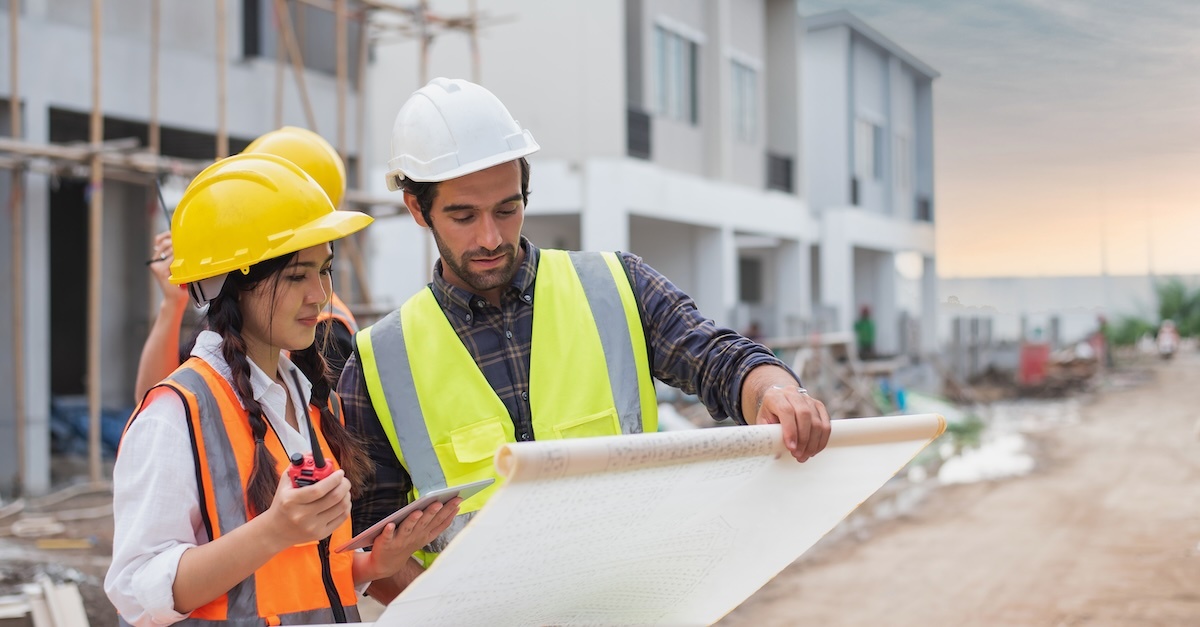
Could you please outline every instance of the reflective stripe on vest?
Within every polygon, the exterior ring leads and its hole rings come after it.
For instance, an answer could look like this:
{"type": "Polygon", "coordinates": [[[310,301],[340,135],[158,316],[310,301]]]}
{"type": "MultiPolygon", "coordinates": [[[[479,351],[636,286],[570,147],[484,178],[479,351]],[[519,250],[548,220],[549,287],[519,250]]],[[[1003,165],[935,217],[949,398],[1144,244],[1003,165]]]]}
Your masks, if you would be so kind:
{"type": "MultiPolygon", "coordinates": [[[[197,476],[201,510],[212,542],[246,523],[249,518],[245,493],[253,466],[254,442],[247,415],[227,381],[202,359],[192,358],[175,371],[158,389],[169,388],[183,400],[197,462],[197,476]]],[[[178,625],[244,625],[333,623],[334,616],[323,580],[320,554],[316,542],[283,550],[227,593],[194,611],[178,625]]],[[[348,620],[358,621],[352,572],[353,553],[332,553],[329,558],[335,587],[348,620]]],[[[268,435],[264,441],[276,462],[278,472],[282,473],[287,463],[287,455],[277,437],[268,435]]],[[[322,449],[328,455],[329,447],[320,428],[320,412],[310,405],[310,418],[322,449]]],[[[331,544],[337,546],[351,538],[351,523],[348,519],[333,534],[331,544]]]]}
{"type": "Polygon", "coordinates": [[[323,308],[318,317],[318,322],[322,322],[326,320],[336,320],[345,326],[349,331],[352,336],[360,330],[356,320],[348,306],[338,297],[336,293],[332,293],[328,310],[323,308]]]}
{"type": "MultiPolygon", "coordinates": [[[[537,272],[530,366],[530,405],[535,438],[548,439],[639,433],[657,430],[657,406],[637,303],[619,258],[614,254],[541,250],[537,272]]],[[[379,322],[356,335],[366,385],[374,407],[395,454],[413,479],[413,498],[431,490],[496,476],[492,456],[503,443],[515,441],[512,418],[458,337],[429,289],[425,289],[379,322]]],[[[495,485],[464,502],[453,525],[426,549],[438,553],[493,493],[495,485]]]]}

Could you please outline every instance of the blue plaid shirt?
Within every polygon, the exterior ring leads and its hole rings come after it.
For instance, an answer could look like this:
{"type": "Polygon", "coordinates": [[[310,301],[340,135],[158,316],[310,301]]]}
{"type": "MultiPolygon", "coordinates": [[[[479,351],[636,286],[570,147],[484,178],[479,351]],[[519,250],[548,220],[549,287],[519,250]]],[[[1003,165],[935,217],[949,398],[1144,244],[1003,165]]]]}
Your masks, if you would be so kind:
{"type": "MultiPolygon", "coordinates": [[[[751,369],[767,363],[787,368],[766,348],[702,316],[692,299],[635,254],[618,253],[632,283],[648,342],[653,377],[700,398],[714,419],[733,417],[742,423],[740,392],[744,378],[751,369]]],[[[498,308],[485,299],[448,283],[442,276],[441,260],[437,262],[430,287],[439,305],[496,394],[508,409],[518,441],[534,439],[528,395],[535,281],[540,250],[522,236],[521,244],[526,254],[498,308]]],[[[375,468],[375,479],[353,503],[353,526],[356,534],[405,505],[412,481],[393,453],[370,399],[356,353],[347,361],[336,390],[343,400],[346,427],[364,442],[375,468]]]]}

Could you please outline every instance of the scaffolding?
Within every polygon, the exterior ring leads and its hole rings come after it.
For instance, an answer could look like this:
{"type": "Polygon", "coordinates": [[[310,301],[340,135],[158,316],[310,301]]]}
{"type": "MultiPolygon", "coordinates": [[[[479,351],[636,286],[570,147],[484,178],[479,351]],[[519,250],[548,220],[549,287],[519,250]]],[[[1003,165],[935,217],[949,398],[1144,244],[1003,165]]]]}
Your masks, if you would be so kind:
{"type": "MultiPolygon", "coordinates": [[[[163,175],[193,176],[212,162],[165,157],[161,154],[161,130],[159,120],[159,80],[161,0],[151,0],[148,141],[144,148],[136,138],[104,138],[101,100],[102,0],[91,0],[91,104],[88,142],[75,144],[34,143],[22,139],[20,76],[20,1],[8,2],[11,138],[0,138],[0,168],[13,172],[9,203],[11,219],[12,305],[15,429],[17,452],[17,491],[25,491],[27,410],[25,394],[24,247],[23,227],[24,176],[28,171],[89,180],[88,319],[87,371],[89,476],[92,486],[103,488],[100,430],[102,263],[103,183],[105,179],[154,186],[163,175]]],[[[472,0],[466,15],[448,16],[432,11],[427,0],[409,6],[383,0],[273,0],[274,23],[278,34],[275,58],[275,128],[282,126],[285,73],[290,65],[309,130],[319,132],[305,77],[305,67],[291,8],[301,4],[333,12],[335,18],[336,80],[336,127],[333,145],[344,161],[347,156],[347,94],[349,90],[348,28],[355,21],[359,28],[356,86],[359,93],[355,132],[360,155],[365,144],[365,98],[369,47],[374,43],[415,38],[420,44],[419,80],[422,85],[428,80],[429,49],[438,35],[453,30],[469,35],[473,80],[480,82],[478,34],[483,24],[497,22],[480,13],[472,0]],[[398,19],[378,20],[384,14],[398,19]]],[[[216,18],[216,124],[214,160],[228,156],[226,0],[212,0],[216,18]]],[[[373,197],[364,191],[365,168],[360,167],[342,202],[378,216],[407,215],[402,203],[393,198],[373,197]]],[[[360,299],[351,310],[373,313],[372,298],[361,248],[356,238],[348,237],[342,246],[348,257],[360,299]]],[[[341,285],[349,284],[349,275],[340,276],[341,285]]]]}

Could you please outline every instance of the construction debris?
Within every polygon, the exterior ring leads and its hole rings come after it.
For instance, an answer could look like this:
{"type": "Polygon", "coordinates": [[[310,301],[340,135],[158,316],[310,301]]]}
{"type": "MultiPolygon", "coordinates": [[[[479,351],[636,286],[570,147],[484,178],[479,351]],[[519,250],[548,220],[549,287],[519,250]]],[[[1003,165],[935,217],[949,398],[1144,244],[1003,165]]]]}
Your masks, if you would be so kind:
{"type": "Polygon", "coordinates": [[[33,627],[89,627],[89,622],[78,587],[74,582],[55,583],[46,574],[40,574],[34,583],[26,584],[22,586],[20,595],[0,596],[0,619],[20,619],[26,616],[31,616],[33,627]]]}

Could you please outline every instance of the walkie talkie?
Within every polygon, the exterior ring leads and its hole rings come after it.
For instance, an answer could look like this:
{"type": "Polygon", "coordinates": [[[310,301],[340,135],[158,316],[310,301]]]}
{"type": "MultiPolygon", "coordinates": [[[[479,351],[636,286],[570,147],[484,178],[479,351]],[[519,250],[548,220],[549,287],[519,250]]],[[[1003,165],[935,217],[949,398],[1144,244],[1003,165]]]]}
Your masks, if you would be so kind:
{"type": "MultiPolygon", "coordinates": [[[[294,453],[290,456],[291,464],[288,469],[288,473],[295,487],[301,487],[313,484],[330,475],[334,470],[333,465],[328,463],[323,454],[309,414],[305,412],[310,437],[312,454],[294,453]]],[[[298,380],[296,389],[300,389],[298,380]]]]}

